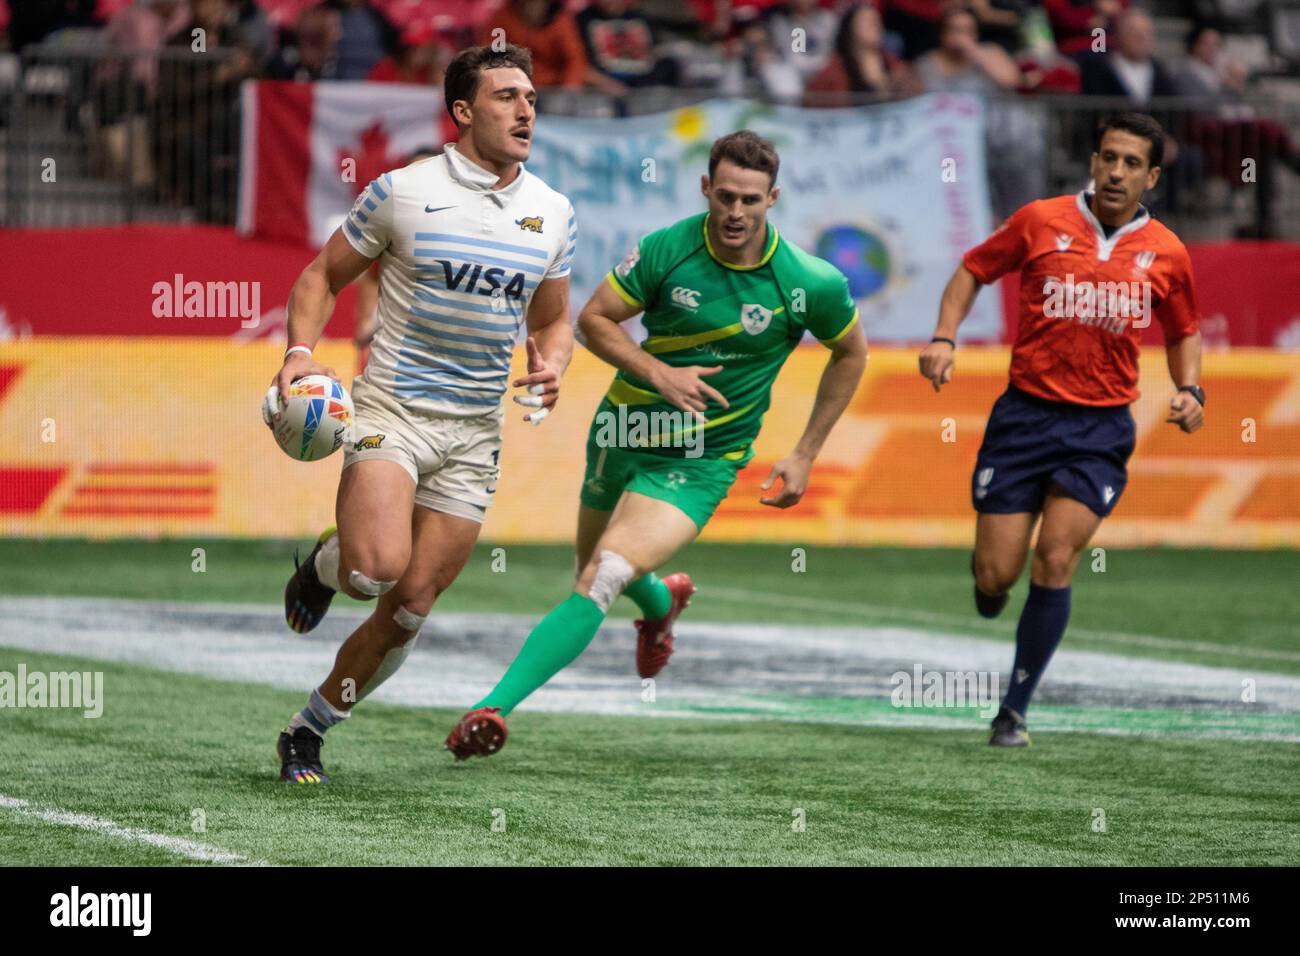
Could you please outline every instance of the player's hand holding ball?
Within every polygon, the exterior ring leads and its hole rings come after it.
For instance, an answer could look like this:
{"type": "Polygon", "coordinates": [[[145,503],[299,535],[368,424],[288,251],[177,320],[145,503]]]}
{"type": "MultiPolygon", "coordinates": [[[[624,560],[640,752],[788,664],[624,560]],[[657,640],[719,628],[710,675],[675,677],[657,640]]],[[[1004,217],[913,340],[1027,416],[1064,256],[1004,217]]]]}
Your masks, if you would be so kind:
{"type": "Polygon", "coordinates": [[[547,416],[558,400],[559,382],[558,373],[546,363],[542,356],[534,338],[530,335],[525,342],[528,356],[528,374],[514,381],[511,387],[527,389],[527,395],[513,395],[513,400],[519,405],[538,409],[524,416],[525,421],[538,425],[547,416]]]}
{"type": "Polygon", "coordinates": [[[275,378],[274,384],[282,400],[288,400],[290,384],[295,381],[309,375],[324,375],[338,382],[338,376],[333,368],[319,364],[313,358],[310,349],[304,345],[290,346],[285,355],[283,364],[275,378]]]}
{"type": "Polygon", "coordinates": [[[351,438],[354,412],[351,398],[333,370],[314,362],[307,346],[295,346],[286,353],[284,365],[265,395],[261,410],[263,419],[283,451],[292,458],[303,461],[313,461],[329,456],[351,438]]]}

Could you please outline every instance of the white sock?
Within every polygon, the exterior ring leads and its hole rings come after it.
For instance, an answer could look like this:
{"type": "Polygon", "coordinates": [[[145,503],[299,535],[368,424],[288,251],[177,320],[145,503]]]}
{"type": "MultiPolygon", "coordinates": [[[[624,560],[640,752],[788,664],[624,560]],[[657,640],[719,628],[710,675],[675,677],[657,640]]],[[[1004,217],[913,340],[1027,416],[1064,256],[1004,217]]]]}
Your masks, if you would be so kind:
{"type": "Polygon", "coordinates": [[[336,531],[325,542],[317,553],[314,562],[316,572],[321,583],[335,591],[341,590],[339,579],[339,567],[340,559],[339,536],[336,531]]]}
{"type": "Polygon", "coordinates": [[[378,669],[360,690],[357,696],[358,702],[364,699],[372,692],[392,676],[403,664],[411,652],[418,638],[418,632],[405,644],[387,651],[378,669]]]}
{"type": "Polygon", "coordinates": [[[307,706],[293,716],[286,730],[291,734],[299,727],[306,727],[322,739],[327,730],[341,722],[349,716],[350,711],[342,711],[335,708],[315,689],[310,696],[307,706]]]}

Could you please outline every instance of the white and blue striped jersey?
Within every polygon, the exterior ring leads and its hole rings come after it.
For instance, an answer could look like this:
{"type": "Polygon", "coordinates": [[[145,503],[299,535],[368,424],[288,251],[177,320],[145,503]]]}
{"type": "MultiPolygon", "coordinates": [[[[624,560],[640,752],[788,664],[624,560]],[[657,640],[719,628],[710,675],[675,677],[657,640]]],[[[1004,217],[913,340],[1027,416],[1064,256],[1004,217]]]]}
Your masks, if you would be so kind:
{"type": "Polygon", "coordinates": [[[568,199],[522,168],[514,181],[501,190],[491,190],[498,177],[461,156],[451,144],[443,154],[382,175],[364,189],[341,229],[358,253],[381,261],[376,333],[364,378],[395,397],[406,408],[435,417],[473,417],[495,412],[507,390],[510,359],[531,298],[541,280],[568,276],[576,247],[576,219],[568,199]]]}

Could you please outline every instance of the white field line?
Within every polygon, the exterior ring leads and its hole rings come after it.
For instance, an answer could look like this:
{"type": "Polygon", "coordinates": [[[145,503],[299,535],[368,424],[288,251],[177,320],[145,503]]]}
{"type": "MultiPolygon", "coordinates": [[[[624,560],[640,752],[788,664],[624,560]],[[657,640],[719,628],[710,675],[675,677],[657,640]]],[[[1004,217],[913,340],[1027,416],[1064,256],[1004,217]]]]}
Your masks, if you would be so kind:
{"type": "MultiPolygon", "coordinates": [[[[872,614],[921,625],[934,625],[957,629],[946,634],[952,637],[973,637],[970,632],[977,631],[1000,637],[1014,637],[1014,625],[1008,617],[994,622],[973,614],[965,615],[833,599],[805,597],[793,594],[708,585],[707,595],[738,603],[811,610],[833,610],[848,614],[872,614]]],[[[1189,650],[1238,658],[1300,662],[1300,651],[1288,651],[1203,641],[1186,641],[1153,635],[1070,626],[1066,635],[1118,646],[1132,645],[1176,652],[1189,650]]],[[[179,612],[238,613],[265,613],[280,606],[271,603],[229,602],[155,601],[129,598],[97,597],[71,600],[90,600],[110,606],[143,610],[160,609],[179,612]]],[[[370,615],[366,607],[345,606],[333,609],[330,616],[360,622],[370,615]]],[[[523,620],[531,627],[546,609],[539,608],[537,615],[478,612],[478,616],[506,621],[523,620]]],[[[631,611],[623,608],[624,614],[612,614],[610,623],[629,623],[631,611]]],[[[25,598],[0,594],[0,605],[10,600],[21,603],[25,598]]],[[[476,612],[454,612],[474,617],[476,612]]],[[[718,621],[705,621],[701,623],[723,623],[718,621]]]]}
{"type": "MultiPolygon", "coordinates": [[[[835,610],[845,613],[872,614],[920,624],[930,624],[961,628],[974,628],[994,633],[1006,632],[1008,625],[967,616],[831,599],[811,598],[738,588],[708,586],[707,595],[741,603],[812,610],[835,610]]],[[[1300,652],[1244,647],[1237,645],[1198,641],[1185,641],[1149,635],[1071,627],[1067,635],[1117,645],[1129,644],[1175,651],[1195,651],[1241,657],[1300,662],[1300,652]]]]}
{"type": "Polygon", "coordinates": [[[263,866],[268,865],[266,861],[250,859],[239,854],[198,842],[120,825],[108,819],[52,808],[36,807],[25,800],[0,794],[0,808],[55,825],[72,827],[131,842],[150,845],[189,859],[212,863],[263,866]]]}
{"type": "MultiPolygon", "coordinates": [[[[834,696],[889,697],[891,673],[923,661],[929,669],[1002,673],[1010,661],[1008,641],[903,623],[848,627],[805,624],[794,643],[789,625],[691,623],[675,680],[663,686],[657,707],[646,707],[641,685],[623,656],[631,645],[630,623],[611,621],[577,665],[566,669],[531,699],[530,708],[552,711],[667,716],[666,710],[744,703],[755,695],[788,693],[790,684],[816,685],[834,696]],[[781,663],[796,645],[804,658],[786,668],[781,663]],[[746,675],[739,684],[724,667],[743,666],[746,675]]],[[[365,616],[364,609],[340,608],[332,612],[320,639],[304,639],[287,631],[279,607],[255,605],[233,614],[230,605],[195,606],[137,601],[0,597],[0,659],[7,648],[108,660],[229,681],[255,683],[302,691],[310,677],[330,671],[341,638],[365,616]]],[[[1058,650],[1042,691],[1119,706],[1145,707],[1156,699],[1236,708],[1246,679],[1254,680],[1261,703],[1300,713],[1300,675],[1217,666],[1068,648],[1058,650]]],[[[535,619],[529,616],[435,613],[411,660],[376,693],[375,700],[415,707],[457,707],[480,696],[495,683],[535,619]]]]}

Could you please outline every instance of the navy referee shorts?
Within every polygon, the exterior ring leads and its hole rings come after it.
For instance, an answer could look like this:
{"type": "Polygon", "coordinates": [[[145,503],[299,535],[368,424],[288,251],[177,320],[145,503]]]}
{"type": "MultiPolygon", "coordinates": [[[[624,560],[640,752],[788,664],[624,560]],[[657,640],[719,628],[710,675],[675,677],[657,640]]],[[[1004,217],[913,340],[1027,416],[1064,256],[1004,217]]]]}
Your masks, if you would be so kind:
{"type": "Polygon", "coordinates": [[[972,504],[978,513],[1041,512],[1047,490],[1054,482],[1100,517],[1109,516],[1127,484],[1127,462],[1135,447],[1136,426],[1128,405],[1097,407],[1045,400],[1010,385],[993,406],[972,477],[972,504]]]}

